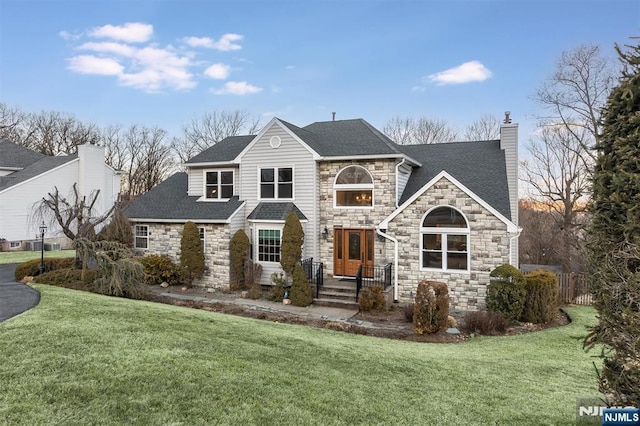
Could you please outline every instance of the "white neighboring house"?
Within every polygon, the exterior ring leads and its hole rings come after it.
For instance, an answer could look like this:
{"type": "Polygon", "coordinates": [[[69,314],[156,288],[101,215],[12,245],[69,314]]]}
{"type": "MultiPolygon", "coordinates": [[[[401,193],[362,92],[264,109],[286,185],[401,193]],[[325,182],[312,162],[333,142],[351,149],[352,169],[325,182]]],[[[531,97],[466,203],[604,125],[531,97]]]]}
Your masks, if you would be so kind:
{"type": "MultiPolygon", "coordinates": [[[[100,215],[107,211],[117,201],[120,188],[120,179],[119,172],[105,164],[104,147],[89,144],[79,145],[77,154],[69,155],[49,156],[41,154],[7,140],[0,138],[0,238],[6,240],[4,249],[17,250],[27,250],[39,246],[31,243],[39,239],[39,223],[34,222],[32,213],[37,202],[57,188],[61,195],[72,201],[72,185],[77,182],[79,194],[89,197],[95,190],[100,190],[93,214],[100,215]]],[[[71,243],[63,234],[56,222],[48,222],[44,243],[58,244],[63,248],[68,247],[71,243]]]]}

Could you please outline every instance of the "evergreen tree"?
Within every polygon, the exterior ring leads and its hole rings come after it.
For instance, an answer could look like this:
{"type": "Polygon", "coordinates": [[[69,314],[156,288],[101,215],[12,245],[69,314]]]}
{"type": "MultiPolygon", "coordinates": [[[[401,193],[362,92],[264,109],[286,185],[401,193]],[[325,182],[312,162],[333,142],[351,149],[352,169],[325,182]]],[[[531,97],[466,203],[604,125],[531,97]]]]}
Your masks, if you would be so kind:
{"type": "Polygon", "coordinates": [[[238,229],[230,241],[230,255],[231,277],[231,290],[243,289],[249,286],[245,282],[244,270],[245,268],[245,261],[249,258],[250,246],[250,242],[248,237],[243,229],[238,229]]]}
{"type": "Polygon", "coordinates": [[[292,305],[304,307],[310,305],[313,301],[313,290],[307,281],[304,272],[300,263],[296,263],[293,272],[293,283],[291,288],[290,299],[292,305]]]}
{"type": "Polygon", "coordinates": [[[282,233],[282,238],[280,262],[282,268],[289,277],[292,274],[295,266],[300,262],[302,254],[302,247],[304,240],[304,232],[298,216],[292,211],[287,218],[282,233]]]}
{"type": "Polygon", "coordinates": [[[191,285],[194,279],[199,278],[203,275],[205,267],[203,250],[202,249],[198,228],[193,222],[190,221],[184,224],[183,233],[181,239],[181,246],[180,263],[184,272],[184,277],[187,285],[191,285]]]}
{"type": "Polygon", "coordinates": [[[588,236],[589,261],[592,269],[591,290],[600,321],[591,331],[585,342],[589,348],[602,343],[606,348],[603,353],[604,361],[600,377],[600,389],[607,398],[607,403],[616,406],[640,406],[640,300],[640,56],[640,45],[635,45],[625,52],[615,46],[624,67],[618,86],[612,91],[603,112],[601,138],[596,147],[598,155],[593,175],[593,193],[590,211],[592,216],[588,236]]]}

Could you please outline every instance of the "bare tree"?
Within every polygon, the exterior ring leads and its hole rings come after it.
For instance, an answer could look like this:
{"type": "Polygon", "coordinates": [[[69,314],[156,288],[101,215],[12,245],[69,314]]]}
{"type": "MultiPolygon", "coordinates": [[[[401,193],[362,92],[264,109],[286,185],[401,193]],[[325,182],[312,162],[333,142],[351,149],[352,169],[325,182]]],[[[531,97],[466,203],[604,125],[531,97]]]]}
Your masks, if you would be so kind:
{"type": "Polygon", "coordinates": [[[525,200],[519,200],[519,225],[523,228],[518,240],[520,264],[527,264],[550,265],[561,265],[558,237],[559,235],[559,229],[556,221],[546,205],[529,199],[525,200]]]}
{"type": "Polygon", "coordinates": [[[402,145],[423,144],[450,142],[456,140],[458,136],[457,131],[444,120],[431,119],[423,116],[416,119],[412,117],[401,117],[397,116],[389,120],[383,129],[384,133],[395,142],[402,145]]]}
{"type": "Polygon", "coordinates": [[[74,183],[71,194],[68,198],[60,194],[58,188],[54,187],[53,193],[49,193],[41,201],[36,203],[32,216],[32,220],[39,221],[44,220],[50,223],[54,222],[59,225],[64,235],[73,241],[79,238],[85,238],[90,240],[94,240],[96,235],[95,230],[103,224],[111,215],[115,208],[115,204],[103,214],[97,215],[95,211],[95,206],[100,194],[99,190],[92,192],[88,197],[80,194],[76,183],[74,183]]]}
{"type": "Polygon", "coordinates": [[[235,110],[231,111],[215,111],[206,113],[202,116],[197,118],[193,118],[190,123],[182,128],[183,134],[179,137],[174,137],[171,143],[173,149],[181,161],[184,162],[200,152],[219,142],[227,137],[242,134],[255,134],[260,126],[260,122],[259,118],[251,116],[247,111],[241,110],[235,110]]]}
{"type": "Polygon", "coordinates": [[[0,138],[9,140],[15,143],[20,143],[23,138],[22,133],[27,114],[18,108],[16,107],[10,107],[4,103],[0,103],[0,138]]]}
{"type": "Polygon", "coordinates": [[[522,180],[528,184],[533,191],[532,197],[540,203],[546,205],[556,222],[561,234],[562,266],[568,273],[571,269],[572,259],[572,253],[577,250],[582,250],[582,229],[586,219],[586,208],[590,190],[590,185],[588,169],[591,165],[582,155],[581,142],[588,130],[582,127],[568,130],[563,124],[551,127],[543,127],[538,137],[531,140],[527,146],[531,158],[521,162],[522,180]]]}
{"type": "Polygon", "coordinates": [[[500,130],[501,124],[500,120],[493,115],[485,114],[465,128],[463,135],[463,139],[467,141],[483,141],[499,139],[500,137],[500,130]]]}
{"type": "Polygon", "coordinates": [[[616,71],[611,61],[601,56],[599,46],[593,45],[583,45],[571,50],[562,53],[551,76],[543,82],[534,97],[546,110],[550,114],[539,119],[543,125],[553,125],[562,124],[565,128],[579,143],[579,148],[582,156],[586,159],[594,160],[596,155],[593,149],[599,138],[600,130],[600,113],[615,82],[616,71]]]}

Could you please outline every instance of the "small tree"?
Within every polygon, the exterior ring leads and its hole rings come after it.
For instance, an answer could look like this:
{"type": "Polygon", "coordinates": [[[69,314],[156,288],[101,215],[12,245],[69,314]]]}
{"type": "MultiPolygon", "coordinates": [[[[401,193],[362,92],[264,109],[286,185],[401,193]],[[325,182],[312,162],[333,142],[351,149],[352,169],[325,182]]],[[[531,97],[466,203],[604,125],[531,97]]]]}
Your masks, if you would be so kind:
{"type": "Polygon", "coordinates": [[[280,262],[282,268],[289,277],[292,274],[296,265],[300,262],[302,254],[302,247],[304,240],[304,233],[298,216],[292,211],[288,216],[285,223],[282,234],[282,238],[280,262]]]}
{"type": "Polygon", "coordinates": [[[250,242],[248,237],[243,229],[239,229],[235,233],[230,242],[230,255],[231,277],[231,289],[233,290],[247,288],[248,286],[245,280],[245,261],[249,258],[250,242]]]}
{"type": "Polygon", "coordinates": [[[203,250],[202,249],[198,228],[193,222],[190,221],[185,223],[181,240],[181,246],[180,263],[183,269],[187,285],[191,285],[194,280],[201,277],[203,275],[205,266],[203,250]]]}
{"type": "Polygon", "coordinates": [[[306,279],[304,272],[300,263],[296,263],[293,270],[293,284],[292,284],[290,297],[292,305],[297,306],[302,306],[302,307],[310,305],[313,301],[313,290],[306,279]]]}

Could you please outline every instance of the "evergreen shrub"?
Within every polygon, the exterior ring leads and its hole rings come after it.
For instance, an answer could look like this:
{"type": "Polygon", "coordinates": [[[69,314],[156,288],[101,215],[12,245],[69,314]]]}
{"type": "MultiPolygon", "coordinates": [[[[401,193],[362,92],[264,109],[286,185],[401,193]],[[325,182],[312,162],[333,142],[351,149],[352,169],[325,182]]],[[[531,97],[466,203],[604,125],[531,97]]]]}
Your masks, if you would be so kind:
{"type": "Polygon", "coordinates": [[[231,277],[230,288],[232,291],[241,290],[251,286],[245,283],[245,261],[249,258],[250,246],[250,242],[248,237],[243,229],[239,229],[233,236],[230,242],[230,257],[231,277]]]}
{"type": "Polygon", "coordinates": [[[181,243],[180,264],[183,270],[186,285],[190,286],[195,279],[202,277],[205,268],[204,257],[198,227],[192,222],[190,221],[184,224],[183,233],[181,239],[181,243]]]}
{"type": "Polygon", "coordinates": [[[284,295],[285,291],[286,279],[282,272],[274,272],[271,276],[271,280],[273,285],[266,296],[268,300],[276,302],[282,302],[284,295]]]}
{"type": "Polygon", "coordinates": [[[447,326],[447,319],[449,315],[449,298],[447,284],[440,282],[424,280],[418,284],[414,306],[413,323],[415,330],[418,334],[442,332],[447,326]]]}
{"type": "MultiPolygon", "coordinates": [[[[40,269],[41,259],[33,259],[19,264],[16,268],[14,274],[16,281],[22,280],[26,276],[36,276],[40,274],[40,269]]],[[[75,258],[44,258],[44,272],[50,272],[59,269],[70,268],[74,266],[75,262],[75,258]]]]}
{"type": "Polygon", "coordinates": [[[298,262],[293,269],[293,281],[290,294],[291,304],[295,306],[305,307],[310,305],[313,301],[313,290],[306,278],[302,266],[298,262]]]}
{"type": "Polygon", "coordinates": [[[525,322],[538,323],[546,323],[552,321],[555,317],[557,311],[558,301],[558,289],[557,278],[555,274],[549,271],[537,270],[524,275],[525,279],[526,297],[521,320],[525,322]]]}
{"type": "Polygon", "coordinates": [[[369,287],[365,287],[361,292],[359,298],[359,307],[360,311],[382,311],[385,307],[385,303],[383,289],[381,286],[371,286],[369,287]]]}
{"type": "Polygon", "coordinates": [[[180,285],[182,282],[182,276],[180,267],[174,263],[167,255],[148,255],[137,260],[143,265],[145,276],[145,282],[150,285],[158,285],[166,282],[170,285],[180,285]]]}
{"type": "Polygon", "coordinates": [[[508,321],[517,321],[521,317],[524,306],[526,296],[525,281],[523,274],[514,266],[507,264],[496,267],[490,274],[491,281],[487,288],[486,302],[488,311],[502,314],[508,321]]]}

